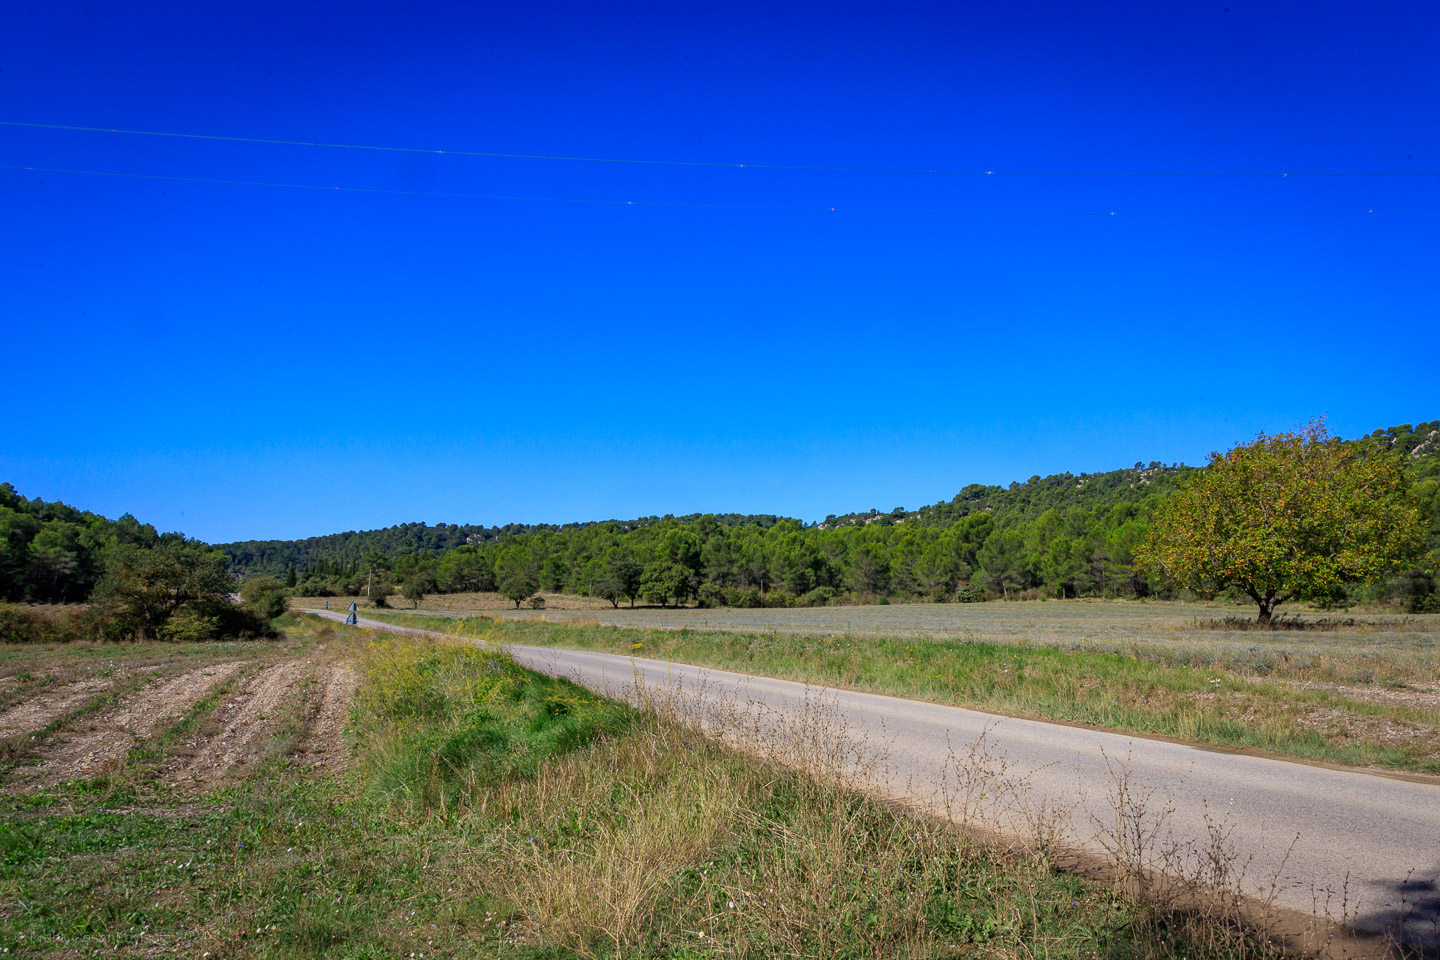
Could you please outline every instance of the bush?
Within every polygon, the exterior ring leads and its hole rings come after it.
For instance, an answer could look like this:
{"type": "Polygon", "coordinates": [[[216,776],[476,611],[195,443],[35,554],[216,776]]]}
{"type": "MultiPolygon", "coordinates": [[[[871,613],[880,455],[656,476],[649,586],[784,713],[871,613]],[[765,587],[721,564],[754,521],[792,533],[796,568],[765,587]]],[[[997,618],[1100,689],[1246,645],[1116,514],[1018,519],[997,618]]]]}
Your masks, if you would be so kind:
{"type": "Polygon", "coordinates": [[[107,640],[149,639],[156,637],[208,638],[224,634],[220,624],[226,608],[235,607],[230,598],[236,587],[225,556],[201,543],[176,541],[149,548],[128,544],[117,545],[107,558],[105,572],[91,598],[100,635],[107,640]],[[170,618],[182,617],[173,630],[167,629],[170,618]]]}
{"type": "Polygon", "coordinates": [[[707,583],[700,586],[697,598],[698,606],[702,608],[711,608],[727,606],[727,596],[723,589],[713,584],[707,583]]]}
{"type": "Polygon", "coordinates": [[[746,609],[755,609],[762,608],[767,604],[757,588],[753,587],[747,587],[732,594],[729,606],[746,609]]]}
{"type": "Polygon", "coordinates": [[[220,634],[220,620],[203,609],[181,608],[172,614],[158,630],[160,639],[172,642],[202,642],[218,638],[220,634]]]}
{"type": "Polygon", "coordinates": [[[24,606],[0,602],[0,643],[64,643],[88,638],[91,634],[91,628],[85,613],[81,608],[68,608],[56,611],[46,611],[24,606]]]}
{"type": "Polygon", "coordinates": [[[380,581],[372,584],[370,588],[369,596],[369,600],[372,605],[378,608],[386,608],[388,605],[387,600],[393,593],[393,589],[389,583],[384,581],[380,581]]]}
{"type": "Polygon", "coordinates": [[[259,574],[247,580],[240,590],[240,594],[247,608],[257,616],[268,621],[282,615],[287,609],[290,592],[286,587],[273,577],[265,574],[259,574]]]}
{"type": "Polygon", "coordinates": [[[987,592],[983,588],[973,585],[967,585],[960,588],[955,597],[957,602],[968,603],[985,602],[988,598],[987,592]]]}
{"type": "Polygon", "coordinates": [[[769,592],[764,598],[764,606],[768,608],[782,608],[796,606],[796,598],[786,590],[782,589],[776,589],[769,592]]]}
{"type": "Polygon", "coordinates": [[[271,639],[280,636],[271,621],[258,615],[248,608],[233,603],[205,610],[205,615],[214,618],[216,622],[216,632],[214,639],[225,640],[252,639],[271,639]]]}
{"type": "Polygon", "coordinates": [[[824,606],[830,603],[836,597],[836,592],[832,587],[821,586],[813,589],[804,594],[800,599],[800,605],[813,607],[824,606]]]}

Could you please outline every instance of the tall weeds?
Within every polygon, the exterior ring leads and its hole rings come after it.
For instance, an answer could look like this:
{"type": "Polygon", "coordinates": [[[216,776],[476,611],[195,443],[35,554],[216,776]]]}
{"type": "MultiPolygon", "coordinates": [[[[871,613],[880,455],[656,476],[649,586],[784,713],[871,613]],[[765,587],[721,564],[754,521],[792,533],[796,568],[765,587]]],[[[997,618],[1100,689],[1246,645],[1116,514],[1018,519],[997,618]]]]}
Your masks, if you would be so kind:
{"type": "MultiPolygon", "coordinates": [[[[417,823],[442,822],[466,838],[441,865],[464,896],[490,906],[477,923],[504,951],[556,950],[579,957],[929,957],[983,955],[1005,958],[1123,956],[1140,958],[1253,956],[1276,952],[1239,934],[1148,905],[1131,891],[1084,880],[1054,868],[1055,811],[1034,813],[1035,843],[994,846],[937,818],[915,815],[855,788],[881,779],[884,751],[850,741],[820,705],[793,722],[754,713],[741,704],[679,698],[674,691],[635,690],[635,707],[600,699],[566,682],[527,673],[486,645],[381,638],[366,650],[361,662],[369,684],[362,697],[359,728],[373,791],[400,815],[417,823]]],[[[979,827],[1005,793],[993,781],[994,758],[981,752],[957,759],[956,796],[979,827]]]]}

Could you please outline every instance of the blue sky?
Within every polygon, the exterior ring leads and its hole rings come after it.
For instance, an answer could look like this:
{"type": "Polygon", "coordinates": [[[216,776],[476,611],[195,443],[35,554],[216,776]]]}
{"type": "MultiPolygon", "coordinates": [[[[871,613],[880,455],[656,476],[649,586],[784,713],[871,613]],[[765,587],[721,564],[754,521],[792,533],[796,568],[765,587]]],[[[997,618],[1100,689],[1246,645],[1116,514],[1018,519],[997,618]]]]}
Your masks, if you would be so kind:
{"type": "Polygon", "coordinates": [[[1339,435],[1440,416],[1433,353],[1440,322],[1440,175],[1440,136],[1440,13],[1415,3],[607,4],[118,4],[15,1],[0,8],[0,122],[244,138],[228,141],[0,125],[0,165],[0,191],[0,312],[10,406],[0,424],[0,475],[25,492],[215,540],[303,536],[417,520],[488,523],[582,520],[697,511],[773,512],[802,517],[945,500],[965,484],[1114,468],[1141,460],[1202,462],[1208,451],[1326,414],[1339,435]],[[255,143],[252,139],[418,148],[421,152],[255,143]]]}

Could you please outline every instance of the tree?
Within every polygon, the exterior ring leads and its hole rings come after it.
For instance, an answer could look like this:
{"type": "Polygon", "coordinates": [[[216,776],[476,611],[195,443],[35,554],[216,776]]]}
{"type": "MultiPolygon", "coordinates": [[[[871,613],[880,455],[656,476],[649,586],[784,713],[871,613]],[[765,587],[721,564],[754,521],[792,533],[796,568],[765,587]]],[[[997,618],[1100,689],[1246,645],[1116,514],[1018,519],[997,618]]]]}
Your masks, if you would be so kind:
{"type": "Polygon", "coordinates": [[[1026,558],[1024,537],[1020,532],[1013,530],[998,530],[988,536],[976,554],[984,580],[994,589],[1000,590],[1008,600],[1010,589],[1018,589],[1026,584],[1026,558]]]}
{"type": "Polygon", "coordinates": [[[1314,421],[1298,433],[1260,434],[1254,442],[1211,455],[1208,469],[1193,476],[1178,495],[1161,502],[1146,537],[1135,551],[1136,563],[1155,572],[1166,582],[1201,592],[1235,588],[1257,604],[1259,623],[1269,623],[1275,607],[1291,599],[1335,599],[1346,584],[1374,580],[1420,555],[1424,543],[1419,513],[1407,491],[1401,458],[1388,450],[1341,442],[1328,436],[1323,420],[1314,421]]]}
{"type": "Polygon", "coordinates": [[[515,603],[516,609],[519,609],[521,603],[537,594],[539,590],[539,581],[533,570],[523,567],[519,567],[502,575],[498,586],[501,593],[515,603]]]}
{"type": "Polygon", "coordinates": [[[626,549],[615,549],[610,552],[607,558],[610,570],[620,585],[620,593],[628,599],[631,607],[635,606],[634,602],[639,593],[644,566],[626,549]]]}
{"type": "Polygon", "coordinates": [[[442,557],[437,567],[437,578],[440,591],[453,593],[474,591],[487,592],[495,589],[496,585],[494,571],[490,558],[480,552],[472,545],[461,545],[442,557]]]}
{"type": "Polygon", "coordinates": [[[257,574],[246,581],[240,588],[240,595],[247,608],[266,621],[272,620],[286,612],[290,592],[284,585],[274,578],[265,574],[257,574]]]}
{"type": "Polygon", "coordinates": [[[656,561],[644,566],[639,589],[641,596],[648,600],[657,601],[664,607],[670,597],[674,597],[678,606],[682,597],[688,593],[690,571],[681,564],[670,561],[656,561]]]}
{"type": "Polygon", "coordinates": [[[620,598],[625,595],[625,585],[615,571],[612,564],[605,558],[598,557],[590,560],[585,568],[585,585],[590,596],[602,598],[612,603],[612,607],[618,608],[620,598]]]}
{"type": "Polygon", "coordinates": [[[853,590],[863,593],[885,594],[888,590],[890,575],[890,562],[889,557],[883,546],[867,543],[857,548],[849,557],[849,582],[853,590]]]}
{"type": "Polygon", "coordinates": [[[102,633],[107,639],[137,638],[212,639],[222,635],[234,606],[229,599],[236,585],[228,569],[228,558],[199,543],[169,542],[152,548],[124,544],[114,549],[107,560],[106,570],[92,598],[102,633]],[[166,630],[175,617],[177,629],[166,630]]]}
{"type": "Polygon", "coordinates": [[[537,594],[540,588],[537,565],[525,545],[512,541],[498,558],[495,565],[498,591],[516,604],[517,610],[522,602],[537,594]]]}
{"type": "Polygon", "coordinates": [[[412,609],[418,609],[418,605],[425,595],[433,590],[433,582],[431,578],[422,572],[417,571],[409,575],[402,584],[401,591],[404,597],[412,602],[412,609]]]}
{"type": "Polygon", "coordinates": [[[378,608],[384,608],[388,606],[388,599],[394,592],[393,587],[388,579],[381,577],[367,583],[368,597],[371,604],[378,608]]]}

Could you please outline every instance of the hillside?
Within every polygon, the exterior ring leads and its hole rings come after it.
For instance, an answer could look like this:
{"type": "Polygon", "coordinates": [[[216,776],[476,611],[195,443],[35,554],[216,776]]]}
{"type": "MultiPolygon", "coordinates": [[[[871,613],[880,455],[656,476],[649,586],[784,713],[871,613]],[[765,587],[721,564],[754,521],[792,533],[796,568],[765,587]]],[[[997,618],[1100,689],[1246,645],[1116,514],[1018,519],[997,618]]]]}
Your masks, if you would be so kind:
{"type": "MultiPolygon", "coordinates": [[[[1056,474],[1001,486],[969,484],[951,498],[913,510],[851,512],[814,523],[771,515],[691,515],[537,525],[409,524],[295,540],[250,541],[217,545],[241,577],[263,572],[287,579],[302,594],[347,594],[371,585],[425,592],[454,592],[515,586],[602,596],[749,605],[871,600],[1029,595],[1081,596],[1146,595],[1152,588],[1133,562],[1133,548],[1143,538],[1155,504],[1174,493],[1198,467],[1154,462],[1093,474],[1056,474]]],[[[113,520],[65,505],[21,496],[10,484],[0,484],[0,600],[75,602],[89,598],[117,547],[186,543],[179,534],[161,534],[129,515],[113,520]]],[[[1436,565],[1440,558],[1440,421],[1381,429],[1347,443],[1397,451],[1404,456],[1412,489],[1428,524],[1430,560],[1378,589],[1422,606],[1435,596],[1436,565]]]]}
{"type": "MultiPolygon", "coordinates": [[[[1173,494],[1198,467],[1153,462],[1100,473],[1034,476],[1006,487],[970,483],[952,498],[911,510],[851,512],[812,523],[774,516],[716,515],[667,516],[556,525],[466,526],[413,524],[292,541],[247,542],[221,545],[238,570],[292,577],[301,593],[346,595],[376,581],[424,592],[502,589],[507,579],[521,587],[604,596],[612,601],[639,596],[717,604],[823,603],[840,596],[856,602],[884,598],[1008,595],[1028,592],[1059,596],[1144,595],[1152,589],[1133,562],[1133,548],[1143,537],[1156,502],[1173,494]]],[[[1347,443],[1400,451],[1430,526],[1431,549],[1440,549],[1440,421],[1377,430],[1347,443]]],[[[1383,589],[1411,596],[1430,596],[1435,586],[1428,566],[1383,589]]]]}

